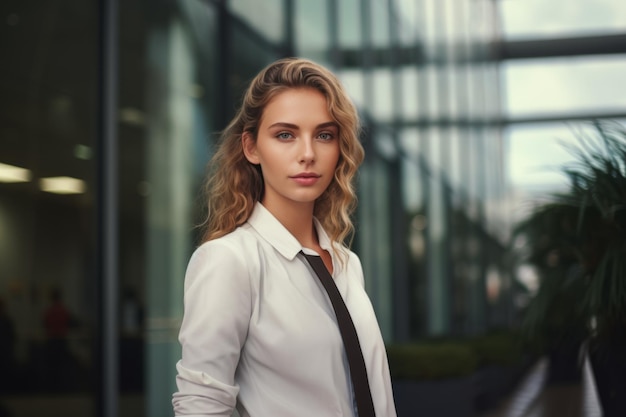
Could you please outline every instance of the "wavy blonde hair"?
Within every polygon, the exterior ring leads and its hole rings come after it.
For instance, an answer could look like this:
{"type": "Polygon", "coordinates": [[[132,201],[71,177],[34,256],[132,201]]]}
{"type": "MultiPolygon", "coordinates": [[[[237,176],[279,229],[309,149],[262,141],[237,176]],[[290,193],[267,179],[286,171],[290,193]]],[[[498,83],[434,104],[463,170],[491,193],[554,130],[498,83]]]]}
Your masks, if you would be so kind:
{"type": "Polygon", "coordinates": [[[358,139],[360,127],[356,109],[336,76],[324,67],[309,60],[296,58],[286,58],[277,61],[264,68],[251,82],[243,98],[242,105],[230,123],[222,133],[218,148],[208,164],[208,173],[204,190],[208,212],[203,223],[204,229],[203,242],[224,236],[247,221],[253,210],[256,201],[260,201],[264,193],[264,182],[259,166],[251,164],[245,157],[242,145],[242,134],[247,131],[256,140],[264,108],[276,95],[288,89],[299,88],[313,88],[319,91],[326,97],[329,113],[339,127],[339,137],[340,155],[333,179],[323,194],[316,200],[314,214],[334,242],[349,243],[353,230],[351,215],[357,203],[353,180],[364,157],[364,151],[358,139]]]}

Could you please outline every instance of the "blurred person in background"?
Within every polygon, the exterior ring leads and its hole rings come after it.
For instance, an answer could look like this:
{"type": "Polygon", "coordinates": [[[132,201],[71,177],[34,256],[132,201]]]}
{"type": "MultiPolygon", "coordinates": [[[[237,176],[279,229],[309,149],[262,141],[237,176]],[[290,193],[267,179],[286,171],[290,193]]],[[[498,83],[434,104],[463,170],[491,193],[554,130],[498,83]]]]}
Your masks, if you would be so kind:
{"type": "Polygon", "coordinates": [[[43,316],[43,321],[45,333],[45,345],[44,350],[47,372],[47,388],[53,390],[62,390],[68,388],[71,382],[69,379],[75,374],[75,369],[76,364],[69,348],[69,338],[70,330],[76,326],[77,322],[75,318],[63,301],[61,290],[55,287],[50,290],[50,303],[44,311],[43,316]]]}
{"type": "MultiPolygon", "coordinates": [[[[8,315],[4,299],[0,296],[0,376],[0,394],[11,391],[11,386],[14,382],[15,362],[15,348],[17,335],[15,325],[12,318],[8,315]]],[[[0,416],[3,414],[0,411],[0,416]]]]}

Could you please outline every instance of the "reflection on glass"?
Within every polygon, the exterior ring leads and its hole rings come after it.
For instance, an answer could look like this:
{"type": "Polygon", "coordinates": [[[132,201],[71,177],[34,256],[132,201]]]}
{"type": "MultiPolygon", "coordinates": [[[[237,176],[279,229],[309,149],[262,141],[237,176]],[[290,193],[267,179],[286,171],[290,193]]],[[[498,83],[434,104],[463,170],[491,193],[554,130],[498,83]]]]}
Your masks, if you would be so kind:
{"type": "Polygon", "coordinates": [[[83,153],[76,154],[75,149],[94,149],[97,111],[94,90],[96,79],[96,3],[91,1],[63,3],[62,2],[9,2],[3,9],[0,33],[3,55],[0,71],[0,249],[0,415],[95,415],[94,398],[97,369],[94,336],[97,332],[94,259],[95,224],[94,203],[96,190],[94,178],[95,162],[83,153]]]}

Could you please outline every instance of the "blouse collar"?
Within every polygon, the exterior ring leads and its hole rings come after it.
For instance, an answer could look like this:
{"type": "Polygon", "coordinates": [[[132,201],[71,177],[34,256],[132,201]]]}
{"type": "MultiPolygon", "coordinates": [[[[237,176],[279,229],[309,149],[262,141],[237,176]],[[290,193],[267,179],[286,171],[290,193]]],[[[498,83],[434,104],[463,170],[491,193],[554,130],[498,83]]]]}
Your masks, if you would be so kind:
{"type": "MultiPolygon", "coordinates": [[[[292,234],[276,219],[272,213],[263,206],[260,202],[256,202],[254,209],[247,222],[272,246],[283,256],[292,261],[301,250],[308,254],[317,254],[309,248],[304,248],[292,234]]],[[[321,249],[327,250],[333,256],[332,245],[331,241],[318,219],[314,217],[314,225],[316,229],[321,249]]]]}

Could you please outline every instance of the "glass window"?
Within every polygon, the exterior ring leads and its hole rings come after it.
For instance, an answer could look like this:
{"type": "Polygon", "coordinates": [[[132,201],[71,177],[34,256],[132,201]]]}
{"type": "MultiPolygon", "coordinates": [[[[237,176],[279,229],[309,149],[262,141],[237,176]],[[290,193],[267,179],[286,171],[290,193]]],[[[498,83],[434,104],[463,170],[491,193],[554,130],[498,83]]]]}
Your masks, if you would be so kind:
{"type": "Polygon", "coordinates": [[[0,319],[0,413],[6,410],[8,415],[95,415],[95,383],[98,373],[94,336],[98,334],[95,261],[96,225],[94,209],[97,193],[95,176],[97,100],[94,93],[97,82],[97,36],[96,1],[66,2],[10,2],[11,8],[3,7],[0,42],[3,55],[0,73],[0,319]]]}
{"type": "Polygon", "coordinates": [[[365,78],[363,71],[360,69],[346,69],[342,70],[338,70],[337,75],[346,89],[354,103],[359,109],[363,109],[366,105],[364,86],[365,78]]]}
{"type": "Polygon", "coordinates": [[[420,172],[418,164],[413,161],[404,159],[406,160],[402,160],[402,171],[403,179],[402,183],[403,187],[403,197],[404,205],[407,211],[416,213],[421,211],[423,214],[424,206],[424,199],[422,186],[422,180],[423,174],[420,172]]]}
{"type": "Polygon", "coordinates": [[[447,281],[448,266],[446,260],[446,247],[448,239],[449,226],[447,222],[449,208],[447,202],[446,193],[441,175],[434,173],[429,179],[429,191],[426,212],[428,227],[426,231],[426,238],[429,246],[427,253],[427,277],[428,283],[427,290],[429,303],[428,312],[428,333],[433,336],[446,334],[449,330],[449,318],[448,314],[449,300],[447,281]]]}
{"type": "MultiPolygon", "coordinates": [[[[405,317],[396,317],[396,322],[408,322],[410,337],[415,339],[424,335],[426,320],[428,316],[427,285],[427,277],[426,270],[429,251],[427,237],[428,220],[426,216],[426,203],[429,199],[427,187],[428,175],[417,159],[401,159],[400,164],[403,210],[404,210],[402,236],[405,240],[402,249],[406,251],[406,267],[407,281],[402,292],[403,298],[394,300],[397,306],[406,301],[408,305],[407,311],[399,310],[396,314],[405,313],[405,317]]],[[[412,142],[416,142],[418,131],[407,132],[407,138],[412,142]]],[[[397,254],[394,258],[398,262],[397,254]]]]}
{"type": "MultiPolygon", "coordinates": [[[[465,110],[461,107],[464,103],[462,99],[465,92],[465,68],[455,64],[451,64],[447,66],[446,76],[447,84],[447,98],[446,98],[448,110],[447,111],[448,118],[452,120],[457,120],[462,114],[461,112],[465,110]]],[[[463,116],[467,116],[466,112],[463,116]]]]}
{"type": "Polygon", "coordinates": [[[510,118],[520,117],[541,116],[548,114],[581,113],[600,113],[608,111],[621,111],[626,105],[626,85],[623,80],[626,69],[626,55],[604,56],[524,60],[507,62],[503,67],[506,96],[505,108],[510,118]]]}
{"type": "Polygon", "coordinates": [[[468,108],[467,110],[471,118],[480,120],[485,118],[487,111],[487,95],[485,82],[486,78],[484,74],[484,64],[474,63],[467,67],[468,93],[468,108]]]}
{"type": "Polygon", "coordinates": [[[373,48],[389,47],[391,41],[390,39],[389,2],[385,0],[371,0],[370,2],[371,6],[369,27],[368,29],[370,33],[373,48]]]}
{"type": "Polygon", "coordinates": [[[439,0],[422,0],[421,11],[424,17],[423,22],[422,34],[426,54],[431,60],[440,55],[441,45],[443,37],[442,32],[443,25],[440,17],[438,14],[438,9],[441,5],[439,0]]]}
{"type": "Polygon", "coordinates": [[[374,99],[372,103],[368,106],[371,111],[374,118],[378,121],[390,122],[392,120],[394,108],[393,101],[397,99],[394,95],[392,71],[391,69],[377,68],[371,72],[371,76],[370,79],[373,85],[374,99]]]}
{"type": "Polygon", "coordinates": [[[337,2],[338,12],[338,39],[339,47],[343,49],[360,49],[363,42],[362,35],[362,28],[361,21],[362,13],[361,8],[362,2],[355,0],[343,0],[337,2]]]}
{"type": "Polygon", "coordinates": [[[499,2],[502,25],[504,36],[509,39],[575,36],[586,34],[596,34],[616,32],[623,32],[626,28],[626,3],[622,0],[579,0],[575,2],[564,0],[555,0],[548,2],[540,0],[504,0],[499,2]]]}
{"type": "Polygon", "coordinates": [[[399,43],[404,46],[414,47],[419,37],[419,12],[418,10],[419,2],[415,0],[396,0],[392,2],[393,20],[394,30],[397,31],[399,43]]]}
{"type": "Polygon", "coordinates": [[[337,1],[338,18],[337,16],[338,47],[340,51],[344,52],[344,67],[336,69],[336,73],[346,88],[356,106],[361,110],[367,107],[367,103],[365,97],[365,78],[363,69],[361,68],[363,51],[362,22],[362,17],[361,2],[356,0],[337,1]]]}
{"type": "Polygon", "coordinates": [[[472,21],[472,30],[478,34],[478,39],[485,48],[489,48],[491,43],[499,37],[499,29],[497,17],[497,10],[498,4],[492,0],[478,0],[476,7],[477,14],[474,16],[480,20],[476,21],[472,21]]]}
{"type": "MultiPolygon", "coordinates": [[[[578,145],[579,137],[584,136],[592,141],[597,137],[595,131],[589,123],[544,123],[511,125],[503,132],[506,173],[505,173],[507,184],[511,191],[509,205],[516,208],[510,212],[511,221],[515,222],[525,217],[533,207],[533,203],[550,193],[564,191],[569,185],[568,179],[561,171],[562,167],[573,162],[576,158],[567,150],[566,145],[578,145]]],[[[621,123],[626,127],[626,119],[616,119],[621,123]]]]}
{"type": "Polygon", "coordinates": [[[444,98],[440,96],[438,88],[441,81],[440,79],[443,75],[441,67],[433,64],[427,64],[423,71],[419,75],[424,77],[422,85],[426,84],[428,89],[427,100],[426,107],[423,114],[426,118],[430,118],[434,119],[439,118],[443,115],[443,106],[445,102],[444,98]]]}
{"type": "Polygon", "coordinates": [[[448,138],[447,142],[449,147],[448,151],[449,155],[449,166],[447,170],[449,180],[455,189],[462,189],[465,185],[465,180],[462,174],[462,157],[463,159],[462,141],[466,139],[462,137],[463,130],[458,127],[453,126],[447,131],[448,138]]]}
{"type": "Polygon", "coordinates": [[[467,131],[467,136],[466,153],[464,157],[467,161],[465,165],[465,178],[468,201],[466,208],[466,212],[469,218],[476,221],[480,216],[480,210],[479,203],[482,190],[483,175],[482,166],[484,162],[484,156],[482,153],[482,142],[481,144],[482,133],[480,128],[472,128],[467,131]]]}
{"type": "Polygon", "coordinates": [[[483,200],[485,216],[485,226],[489,231],[492,236],[499,238],[503,243],[508,237],[509,218],[505,203],[508,197],[505,191],[504,164],[504,150],[502,144],[503,140],[497,128],[486,128],[484,131],[483,147],[484,151],[483,161],[485,190],[483,200]]]}
{"type": "Polygon", "coordinates": [[[399,68],[398,75],[401,79],[402,91],[402,101],[400,109],[401,115],[400,113],[401,118],[408,122],[416,121],[421,116],[419,106],[420,102],[419,95],[424,93],[418,88],[418,72],[415,67],[407,67],[399,68]]]}
{"type": "MultiPolygon", "coordinates": [[[[142,103],[147,113],[146,124],[131,137],[121,143],[121,151],[131,152],[140,132],[145,138],[145,144],[136,161],[142,165],[147,191],[133,198],[143,200],[134,210],[124,214],[128,221],[140,223],[134,227],[143,231],[137,234],[138,248],[133,252],[121,252],[120,259],[130,264],[142,262],[136,267],[145,274],[143,281],[131,275],[123,280],[124,290],[132,289],[137,281],[144,284],[145,310],[145,402],[148,415],[160,415],[159,410],[171,409],[171,393],[175,391],[175,367],[164,367],[163,363],[174,364],[180,353],[177,337],[182,314],[183,278],[187,263],[195,245],[193,229],[199,185],[199,176],[208,157],[208,139],[214,129],[214,118],[207,103],[211,96],[203,93],[215,90],[209,68],[216,63],[215,48],[203,48],[191,19],[201,19],[202,26],[216,27],[214,10],[203,1],[188,2],[181,8],[158,8],[149,13],[146,31],[146,57],[147,77],[135,81],[144,82],[145,94],[142,103]],[[143,259],[135,259],[143,252],[143,259]]],[[[122,306],[131,311],[138,302],[124,293],[122,306]]],[[[132,178],[121,178],[132,186],[132,178]]],[[[121,339],[134,342],[130,336],[121,339]]]]}
{"type": "Polygon", "coordinates": [[[294,0],[295,4],[295,39],[296,49],[299,55],[305,56],[322,64],[328,64],[330,45],[330,24],[328,2],[315,2],[308,0],[294,0]]]}
{"type": "Polygon", "coordinates": [[[483,67],[485,95],[485,101],[486,111],[484,115],[486,120],[498,120],[503,116],[502,95],[501,70],[500,65],[493,62],[486,62],[483,67]]]}
{"type": "Polygon", "coordinates": [[[448,42],[456,48],[460,48],[464,46],[464,43],[468,41],[467,37],[469,30],[474,30],[474,28],[470,28],[468,24],[468,14],[469,2],[466,0],[444,0],[445,10],[445,20],[448,42]]]}
{"type": "MultiPolygon", "coordinates": [[[[280,57],[278,50],[274,49],[268,49],[265,45],[256,35],[244,30],[238,25],[231,26],[231,39],[232,45],[231,52],[229,56],[231,60],[228,66],[227,80],[220,80],[220,82],[227,82],[232,106],[230,110],[225,116],[229,119],[233,114],[234,110],[239,104],[243,94],[250,80],[266,65],[280,57]]],[[[230,120],[224,120],[220,122],[226,124],[230,120]]]]}
{"type": "Polygon", "coordinates": [[[504,132],[504,137],[507,150],[506,155],[508,170],[508,179],[513,187],[518,191],[527,193],[548,192],[560,189],[567,185],[566,178],[559,170],[562,165],[573,161],[573,157],[563,144],[567,143],[572,144],[576,143],[575,135],[583,126],[569,127],[563,123],[542,123],[536,124],[511,125],[504,132]]]}
{"type": "Polygon", "coordinates": [[[411,160],[415,161],[419,158],[420,154],[423,150],[421,149],[420,136],[420,130],[416,128],[405,128],[399,131],[399,143],[402,154],[411,160]]]}
{"type": "Polygon", "coordinates": [[[431,126],[426,131],[426,140],[424,155],[425,158],[433,172],[441,172],[442,168],[442,151],[443,129],[439,126],[431,126]]]}
{"type": "Polygon", "coordinates": [[[230,0],[226,2],[230,11],[236,16],[240,18],[267,39],[274,43],[278,44],[282,43],[285,35],[284,30],[286,20],[284,16],[285,12],[285,4],[284,0],[265,0],[261,1],[251,0],[230,0]]]}
{"type": "Polygon", "coordinates": [[[391,290],[391,280],[387,279],[390,275],[392,268],[392,262],[391,245],[381,245],[380,242],[390,242],[389,216],[391,211],[390,200],[388,193],[390,181],[395,181],[391,178],[386,164],[380,159],[373,156],[363,164],[360,171],[358,188],[359,198],[356,240],[357,251],[363,265],[366,289],[379,318],[379,322],[383,336],[388,340],[392,335],[393,321],[391,290]]]}

